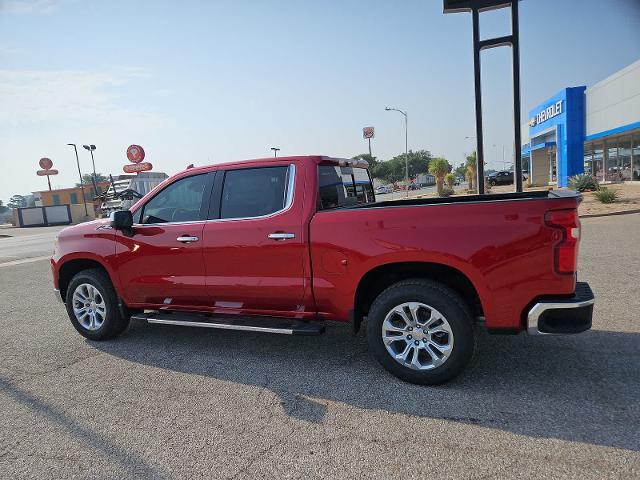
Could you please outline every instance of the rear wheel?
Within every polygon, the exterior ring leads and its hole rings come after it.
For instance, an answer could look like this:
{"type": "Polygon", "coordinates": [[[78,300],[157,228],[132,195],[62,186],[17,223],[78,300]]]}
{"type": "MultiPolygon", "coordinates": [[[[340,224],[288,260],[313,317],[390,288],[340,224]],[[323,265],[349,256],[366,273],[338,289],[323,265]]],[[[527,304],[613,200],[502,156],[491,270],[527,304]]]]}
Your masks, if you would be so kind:
{"type": "Polygon", "coordinates": [[[420,279],[400,281],[386,289],[376,298],[369,312],[367,320],[367,334],[369,346],[374,356],[383,367],[402,380],[419,384],[437,384],[445,382],[457,376],[465,367],[473,355],[475,342],[472,325],[472,316],[466,303],[451,289],[432,281],[420,279]]]}
{"type": "Polygon", "coordinates": [[[106,340],[117,336],[123,332],[128,326],[130,319],[128,315],[123,316],[119,308],[117,295],[107,274],[103,270],[97,269],[83,270],[74,276],[68,286],[66,294],[66,308],[72,324],[81,335],[92,340],[106,340]]]}

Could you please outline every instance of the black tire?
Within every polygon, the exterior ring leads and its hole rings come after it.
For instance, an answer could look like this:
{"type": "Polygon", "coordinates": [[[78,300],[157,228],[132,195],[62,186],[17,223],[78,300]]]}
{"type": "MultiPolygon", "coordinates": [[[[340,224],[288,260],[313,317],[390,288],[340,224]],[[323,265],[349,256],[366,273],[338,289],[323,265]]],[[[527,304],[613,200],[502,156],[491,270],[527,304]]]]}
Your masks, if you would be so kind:
{"type": "MultiPolygon", "coordinates": [[[[66,295],[66,309],[72,324],[77,331],[86,338],[97,341],[110,339],[116,337],[126,330],[130,321],[130,315],[123,315],[120,308],[117,295],[110,279],[106,272],[100,269],[89,269],[77,273],[72,279],[67,288],[66,295]],[[76,317],[73,308],[73,295],[77,287],[83,284],[89,284],[96,288],[104,301],[106,308],[106,314],[101,326],[95,330],[91,330],[83,326],[76,317]]],[[[128,310],[124,308],[125,312],[128,310]]]]}
{"type": "Polygon", "coordinates": [[[491,186],[495,186],[497,185],[496,181],[490,181],[489,184],[491,186]]]}
{"type": "Polygon", "coordinates": [[[371,307],[367,319],[367,338],[370,350],[378,362],[387,370],[400,379],[411,383],[427,385],[441,384],[452,379],[462,372],[473,356],[475,348],[475,339],[472,322],[472,315],[468,305],[457,293],[442,284],[427,279],[409,279],[397,283],[389,287],[378,296],[371,307]],[[413,369],[395,360],[387,350],[383,340],[383,323],[387,314],[395,307],[407,302],[419,302],[432,307],[443,315],[450,326],[454,341],[449,357],[440,365],[428,370],[413,369]]]}

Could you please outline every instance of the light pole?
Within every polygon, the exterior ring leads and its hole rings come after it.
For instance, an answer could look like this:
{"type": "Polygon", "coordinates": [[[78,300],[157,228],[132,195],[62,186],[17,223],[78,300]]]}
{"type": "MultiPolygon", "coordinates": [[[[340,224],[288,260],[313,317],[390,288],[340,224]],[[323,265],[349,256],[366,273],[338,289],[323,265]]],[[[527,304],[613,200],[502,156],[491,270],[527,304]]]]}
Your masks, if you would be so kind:
{"type": "Polygon", "coordinates": [[[408,161],[408,116],[407,112],[401,110],[396,108],[390,107],[385,107],[385,111],[395,111],[400,113],[404,116],[405,122],[405,172],[406,192],[406,196],[409,197],[409,184],[408,161]]]}
{"type": "Polygon", "coordinates": [[[281,150],[280,148],[276,147],[271,147],[271,149],[274,153],[274,158],[277,158],[277,152],[281,150]]]}
{"type": "Polygon", "coordinates": [[[82,193],[83,201],[85,209],[85,213],[87,217],[88,216],[88,212],[85,194],[80,166],[76,144],[70,143],[66,144],[69,146],[73,146],[75,151],[76,161],[77,159],[77,165],[79,176],[80,182],[80,186],[82,193]]]}
{"type": "Polygon", "coordinates": [[[92,181],[94,189],[94,193],[97,197],[98,193],[96,181],[97,173],[96,175],[95,163],[94,159],[93,152],[96,148],[96,146],[94,145],[83,145],[83,149],[84,148],[90,152],[92,161],[93,171],[93,177],[92,181]]]}

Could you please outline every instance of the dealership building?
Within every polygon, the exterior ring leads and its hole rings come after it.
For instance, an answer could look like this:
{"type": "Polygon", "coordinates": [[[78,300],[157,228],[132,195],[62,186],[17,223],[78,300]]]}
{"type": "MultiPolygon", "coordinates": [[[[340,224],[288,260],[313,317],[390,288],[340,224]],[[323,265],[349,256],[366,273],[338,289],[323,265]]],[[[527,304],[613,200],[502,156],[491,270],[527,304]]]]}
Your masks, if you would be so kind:
{"type": "Polygon", "coordinates": [[[632,64],[590,87],[580,86],[565,88],[529,111],[529,122],[523,129],[523,135],[528,130],[528,135],[522,148],[523,161],[528,165],[530,182],[535,185],[556,184],[561,187],[566,186],[570,177],[579,173],[591,173],[601,182],[617,182],[640,181],[640,59],[632,64]]]}

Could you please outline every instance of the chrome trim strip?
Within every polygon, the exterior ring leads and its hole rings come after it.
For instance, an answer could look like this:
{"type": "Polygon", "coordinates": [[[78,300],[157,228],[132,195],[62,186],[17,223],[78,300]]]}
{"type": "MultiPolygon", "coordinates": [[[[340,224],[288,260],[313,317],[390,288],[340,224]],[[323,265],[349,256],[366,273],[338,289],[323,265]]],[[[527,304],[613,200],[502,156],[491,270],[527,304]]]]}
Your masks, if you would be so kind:
{"type": "Polygon", "coordinates": [[[542,332],[538,329],[539,318],[546,310],[555,309],[569,309],[585,307],[594,304],[595,300],[593,297],[592,299],[576,302],[540,302],[535,304],[529,311],[527,318],[527,333],[530,335],[561,335],[561,334],[542,332]]]}
{"type": "Polygon", "coordinates": [[[215,219],[201,220],[182,222],[173,222],[141,224],[134,224],[133,227],[157,226],[176,225],[188,225],[200,223],[219,222],[262,219],[271,217],[283,213],[291,208],[294,199],[295,185],[295,179],[296,173],[295,164],[289,164],[287,172],[287,187],[285,192],[284,205],[282,209],[266,215],[253,217],[243,217],[235,218],[215,219]]]}
{"type": "Polygon", "coordinates": [[[234,330],[281,334],[292,335],[294,330],[287,328],[282,328],[284,329],[265,327],[237,325],[217,323],[171,320],[156,319],[152,318],[146,318],[148,323],[184,326],[189,326],[211,328],[227,330],[234,330]]]}
{"type": "Polygon", "coordinates": [[[63,300],[59,289],[54,289],[54,294],[56,298],[61,304],[65,304],[64,300],[63,300]]]}

